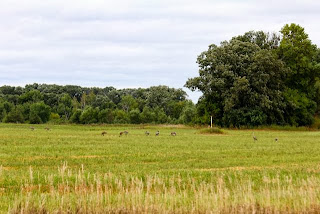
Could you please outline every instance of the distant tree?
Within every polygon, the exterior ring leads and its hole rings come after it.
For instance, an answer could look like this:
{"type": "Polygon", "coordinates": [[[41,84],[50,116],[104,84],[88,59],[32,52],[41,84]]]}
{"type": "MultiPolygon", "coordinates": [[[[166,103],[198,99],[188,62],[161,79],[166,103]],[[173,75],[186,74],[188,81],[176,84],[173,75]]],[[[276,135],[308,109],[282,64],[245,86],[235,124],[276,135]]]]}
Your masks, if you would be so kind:
{"type": "Polygon", "coordinates": [[[120,103],[121,99],[121,95],[120,91],[113,89],[115,90],[111,90],[108,94],[109,95],[107,95],[112,102],[116,105],[118,105],[120,103]]]}
{"type": "Polygon", "coordinates": [[[112,124],[114,120],[114,116],[112,110],[110,109],[102,109],[104,110],[100,110],[98,117],[99,118],[99,122],[101,123],[112,124]]]}
{"type": "MultiPolygon", "coordinates": [[[[58,102],[59,104],[59,95],[51,92],[49,93],[44,93],[43,96],[43,100],[45,104],[50,106],[51,108],[55,108],[57,104],[58,102]]],[[[23,103],[25,103],[24,101],[23,103]]]]}
{"type": "Polygon", "coordinates": [[[159,124],[167,123],[168,121],[168,117],[162,108],[158,107],[157,106],[154,110],[153,108],[153,111],[155,115],[154,123],[155,122],[159,124]]]}
{"type": "Polygon", "coordinates": [[[86,124],[97,123],[98,121],[98,110],[97,108],[87,107],[82,113],[80,117],[80,121],[82,124],[86,124]]]}
{"type": "Polygon", "coordinates": [[[10,123],[23,123],[24,121],[23,113],[23,109],[22,106],[17,106],[15,107],[7,114],[3,120],[5,121],[3,122],[10,123]]]}
{"type": "Polygon", "coordinates": [[[81,123],[80,120],[80,119],[82,112],[80,109],[75,109],[77,110],[74,110],[72,115],[70,119],[72,123],[77,123],[77,124],[81,123]]]}
{"type": "Polygon", "coordinates": [[[0,102],[0,109],[1,109],[7,112],[7,113],[11,111],[14,107],[15,106],[11,103],[7,101],[2,101],[4,102],[0,102]]]}
{"type": "Polygon", "coordinates": [[[168,102],[167,107],[166,106],[167,111],[166,113],[172,118],[177,119],[179,118],[186,104],[186,102],[184,101],[174,101],[172,100],[168,102]]]}
{"type": "Polygon", "coordinates": [[[186,124],[190,124],[194,122],[196,117],[196,109],[195,105],[191,102],[188,102],[183,109],[183,110],[179,118],[180,123],[186,124]]]}
{"type": "Polygon", "coordinates": [[[30,111],[30,106],[33,104],[29,103],[26,103],[19,105],[22,106],[23,116],[25,121],[27,122],[29,121],[30,111]]]}
{"type": "Polygon", "coordinates": [[[30,90],[23,94],[19,97],[19,103],[24,103],[28,102],[33,103],[39,102],[44,100],[43,95],[39,90],[30,90]]]}
{"type": "Polygon", "coordinates": [[[85,93],[83,93],[81,97],[80,105],[82,110],[84,110],[86,108],[87,102],[87,94],[85,93]]]}
{"type": "Polygon", "coordinates": [[[120,110],[116,110],[112,113],[114,113],[114,123],[121,124],[126,124],[130,122],[130,119],[128,113],[124,112],[126,111],[120,110]]]}
{"type": "Polygon", "coordinates": [[[42,101],[42,102],[33,103],[30,107],[30,115],[29,117],[30,123],[36,124],[39,123],[45,123],[49,120],[51,111],[50,107],[47,105],[42,101]]]}
{"type": "Polygon", "coordinates": [[[149,91],[147,93],[147,105],[152,108],[158,107],[162,108],[166,110],[167,108],[168,103],[171,101],[177,101],[175,102],[184,101],[186,98],[186,93],[181,89],[174,89],[170,88],[167,86],[152,86],[154,87],[150,87],[149,91]]]}
{"type": "Polygon", "coordinates": [[[141,123],[141,121],[140,110],[138,109],[134,109],[129,112],[130,123],[137,124],[141,123]]]}
{"type": "Polygon", "coordinates": [[[72,106],[73,110],[79,109],[81,106],[79,102],[75,96],[72,98],[72,106]]]}
{"type": "Polygon", "coordinates": [[[314,115],[313,115],[316,109],[316,103],[307,97],[305,93],[298,92],[300,91],[296,89],[287,89],[284,94],[284,95],[286,99],[289,103],[285,112],[286,112],[286,118],[290,119],[289,123],[295,126],[307,126],[313,123],[314,119],[314,115]]]}
{"type": "Polygon", "coordinates": [[[15,91],[15,87],[11,86],[3,85],[5,86],[1,86],[0,89],[0,93],[4,94],[5,95],[12,95],[16,94],[15,91]]]}
{"type": "Polygon", "coordinates": [[[118,104],[121,106],[122,110],[123,110],[128,113],[131,110],[138,107],[138,104],[136,100],[130,95],[126,95],[124,96],[123,96],[120,103],[118,104]]]}
{"type": "MultiPolygon", "coordinates": [[[[60,123],[62,120],[74,123],[95,123],[97,122],[104,123],[139,123],[143,120],[149,123],[165,123],[169,121],[176,121],[180,116],[186,100],[186,93],[181,89],[176,89],[165,86],[156,86],[148,88],[128,89],[122,89],[118,90],[113,87],[100,88],[94,87],[90,88],[70,85],[65,86],[61,86],[53,84],[40,84],[34,83],[22,87],[4,86],[0,87],[0,117],[1,121],[5,118],[12,109],[19,105],[25,122],[36,123],[44,123],[47,119],[43,119],[41,115],[37,113],[35,106],[43,102],[45,105],[50,107],[52,117],[48,118],[53,122],[60,123]],[[97,112],[93,120],[90,120],[90,113],[97,112]]],[[[12,112],[9,118],[15,113],[12,112]]]]}
{"type": "Polygon", "coordinates": [[[93,101],[92,105],[95,109],[97,107],[101,110],[109,108],[111,109],[115,108],[115,104],[106,96],[101,95],[97,95],[95,100],[93,101]]]}
{"type": "Polygon", "coordinates": [[[141,122],[144,123],[151,123],[155,121],[156,119],[156,115],[152,110],[150,107],[146,106],[145,106],[140,116],[141,118],[141,122]]]}
{"type": "Polygon", "coordinates": [[[70,118],[72,114],[72,98],[69,96],[70,95],[65,93],[60,97],[58,106],[57,110],[60,116],[61,114],[65,120],[68,121],[70,118]]]}
{"type": "Polygon", "coordinates": [[[92,103],[96,100],[96,96],[93,90],[90,90],[90,91],[86,98],[86,104],[88,105],[92,105],[92,103]]]}

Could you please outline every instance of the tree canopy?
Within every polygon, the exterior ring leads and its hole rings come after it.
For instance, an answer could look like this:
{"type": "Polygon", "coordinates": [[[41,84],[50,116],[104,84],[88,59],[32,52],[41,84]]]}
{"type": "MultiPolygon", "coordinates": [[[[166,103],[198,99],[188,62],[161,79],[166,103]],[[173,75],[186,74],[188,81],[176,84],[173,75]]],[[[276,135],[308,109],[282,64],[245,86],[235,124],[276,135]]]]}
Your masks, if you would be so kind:
{"type": "Polygon", "coordinates": [[[313,122],[313,118],[316,111],[317,103],[319,107],[319,51],[316,46],[312,44],[303,28],[295,24],[283,26],[280,35],[267,33],[260,31],[251,31],[239,36],[234,37],[229,41],[224,41],[219,46],[212,44],[207,51],[200,54],[197,61],[199,65],[199,76],[189,79],[185,86],[193,90],[200,90],[203,94],[197,105],[197,110],[200,122],[208,121],[209,115],[213,115],[215,123],[222,126],[252,126],[272,124],[309,125],[313,122]]]}
{"type": "Polygon", "coordinates": [[[181,89],[176,89],[165,86],[155,86],[145,89],[141,88],[135,89],[122,89],[118,90],[114,87],[96,88],[98,87],[91,88],[69,85],[65,86],[42,84],[36,83],[23,87],[4,86],[0,87],[0,119],[2,122],[35,123],[45,123],[49,121],[56,123],[79,123],[83,124],[100,123],[132,123],[136,124],[143,123],[192,123],[196,115],[186,117],[183,112],[185,108],[195,107],[193,103],[187,99],[187,94],[181,89]]]}

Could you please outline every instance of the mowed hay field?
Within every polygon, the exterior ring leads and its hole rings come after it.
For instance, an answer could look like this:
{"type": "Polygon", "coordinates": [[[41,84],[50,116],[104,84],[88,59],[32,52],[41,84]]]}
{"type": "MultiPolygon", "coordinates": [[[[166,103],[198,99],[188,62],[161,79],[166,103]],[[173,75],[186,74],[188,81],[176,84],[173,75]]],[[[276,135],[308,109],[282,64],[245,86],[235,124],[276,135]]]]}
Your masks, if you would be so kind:
{"type": "Polygon", "coordinates": [[[252,130],[225,130],[225,134],[215,135],[201,135],[197,129],[180,126],[116,126],[36,125],[33,132],[29,125],[9,124],[0,124],[0,213],[164,213],[275,213],[279,212],[294,213],[320,213],[320,131],[287,131],[253,130],[259,141],[253,142],[252,130]],[[119,132],[126,130],[130,133],[126,136],[119,137],[119,132]],[[169,136],[172,131],[176,132],[178,136],[169,136]],[[156,130],[160,130],[160,136],[155,136],[156,130]],[[145,136],[145,131],[149,131],[151,136],[145,136]],[[104,137],[100,134],[104,131],[108,131],[104,137]],[[44,130],[48,126],[50,131],[44,130]],[[280,139],[276,143],[275,138],[280,139]]]}

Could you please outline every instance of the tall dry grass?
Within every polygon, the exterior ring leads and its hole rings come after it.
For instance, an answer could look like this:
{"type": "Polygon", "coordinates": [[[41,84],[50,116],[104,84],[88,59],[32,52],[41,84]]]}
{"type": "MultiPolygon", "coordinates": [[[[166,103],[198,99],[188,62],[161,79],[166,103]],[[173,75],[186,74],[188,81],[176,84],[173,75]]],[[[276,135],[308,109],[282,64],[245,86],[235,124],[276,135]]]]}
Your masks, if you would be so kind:
{"type": "Polygon", "coordinates": [[[83,167],[76,172],[68,168],[67,164],[63,164],[56,174],[47,175],[42,183],[37,182],[36,174],[30,167],[29,176],[22,182],[20,193],[15,195],[14,203],[9,209],[9,213],[304,213],[320,213],[320,178],[313,176],[307,178],[295,180],[288,176],[263,176],[261,180],[256,180],[237,172],[225,174],[221,172],[218,176],[213,176],[205,181],[196,179],[191,176],[173,175],[168,177],[155,175],[146,177],[118,176],[111,173],[99,174],[86,173],[83,167]]]}

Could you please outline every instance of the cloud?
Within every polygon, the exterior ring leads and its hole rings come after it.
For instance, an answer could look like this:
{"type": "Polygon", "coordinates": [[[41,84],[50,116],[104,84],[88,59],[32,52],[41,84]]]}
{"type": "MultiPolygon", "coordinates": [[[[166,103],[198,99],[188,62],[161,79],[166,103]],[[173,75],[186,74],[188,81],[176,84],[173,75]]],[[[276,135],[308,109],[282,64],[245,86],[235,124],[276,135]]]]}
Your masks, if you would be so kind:
{"type": "MultiPolygon", "coordinates": [[[[320,32],[318,26],[320,3],[316,1],[265,1],[244,0],[240,1],[190,0],[177,0],[173,1],[165,0],[120,0],[116,1],[106,0],[71,0],[67,1],[57,0],[53,1],[33,0],[22,1],[18,0],[2,0],[0,10],[0,84],[21,85],[34,82],[64,84],[76,84],[86,86],[113,86],[121,88],[136,87],[148,87],[152,85],[165,85],[181,88],[188,78],[198,75],[196,57],[212,43],[218,44],[222,41],[250,30],[260,30],[278,32],[284,24],[295,22],[303,26],[315,44],[320,45],[320,32]]],[[[199,94],[188,91],[190,98],[196,101],[199,94]]]]}

